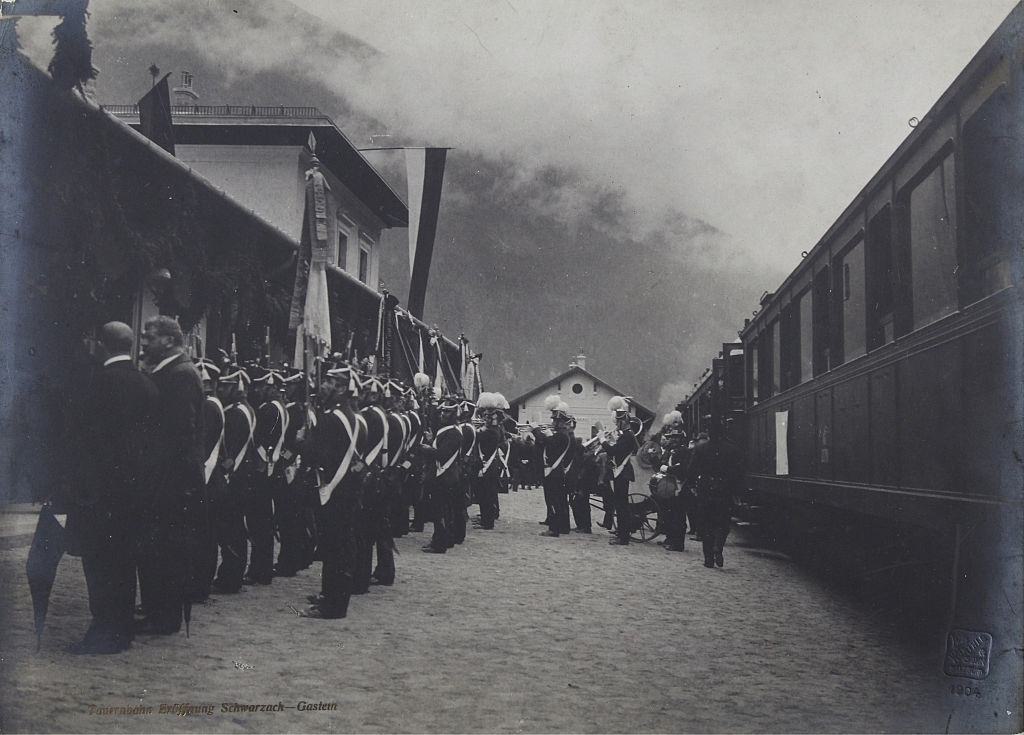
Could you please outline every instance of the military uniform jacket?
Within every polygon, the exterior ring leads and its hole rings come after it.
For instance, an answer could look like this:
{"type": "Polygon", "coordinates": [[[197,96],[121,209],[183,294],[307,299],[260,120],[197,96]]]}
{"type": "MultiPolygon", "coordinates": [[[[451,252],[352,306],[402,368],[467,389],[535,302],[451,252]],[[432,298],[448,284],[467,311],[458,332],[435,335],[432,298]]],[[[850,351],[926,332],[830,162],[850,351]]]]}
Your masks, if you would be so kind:
{"type": "Polygon", "coordinates": [[[243,480],[251,470],[253,462],[253,439],[256,423],[256,413],[246,401],[239,401],[225,408],[225,422],[223,452],[223,462],[227,462],[226,476],[229,481],[232,477],[237,476],[243,480]]]}
{"type": "Polygon", "coordinates": [[[492,427],[486,427],[476,433],[476,451],[480,466],[477,476],[489,479],[496,479],[502,476],[503,467],[502,452],[502,432],[492,427]]]}
{"type": "Polygon", "coordinates": [[[406,417],[398,412],[387,412],[387,422],[388,426],[387,437],[387,442],[384,450],[385,454],[384,463],[387,467],[397,467],[404,459],[408,439],[409,429],[406,417]]]}
{"type": "Polygon", "coordinates": [[[674,448],[669,451],[664,463],[668,468],[667,472],[681,481],[685,478],[689,463],[689,450],[684,446],[674,448]]]}
{"type": "Polygon", "coordinates": [[[447,425],[439,428],[432,444],[435,463],[435,477],[446,484],[452,484],[458,481],[459,475],[457,462],[462,455],[463,445],[463,435],[458,425],[447,425]]]}
{"type": "Polygon", "coordinates": [[[366,406],[358,414],[364,420],[366,429],[364,441],[358,446],[363,462],[369,467],[377,467],[384,466],[384,459],[389,439],[389,428],[386,411],[378,406],[366,406]]]}
{"type": "Polygon", "coordinates": [[[216,396],[208,395],[203,404],[203,436],[204,476],[205,484],[209,484],[220,461],[224,438],[225,420],[224,410],[220,400],[216,396]]]}
{"type": "Polygon", "coordinates": [[[310,448],[307,452],[311,463],[318,471],[320,480],[318,489],[321,505],[326,505],[331,499],[342,484],[351,479],[361,470],[362,464],[358,454],[358,447],[365,442],[365,432],[364,425],[355,413],[349,409],[336,408],[322,414],[315,425],[310,448]]]}
{"type": "Polygon", "coordinates": [[[477,438],[477,431],[475,426],[470,422],[464,422],[458,425],[462,434],[463,440],[462,449],[464,458],[468,459],[472,457],[476,446],[477,438]]]}
{"type": "Polygon", "coordinates": [[[289,413],[284,403],[278,399],[261,404],[256,414],[256,424],[254,432],[254,442],[261,469],[265,468],[266,475],[270,476],[281,457],[289,421],[289,413]]]}
{"type": "Polygon", "coordinates": [[[634,433],[629,429],[620,432],[614,445],[608,442],[604,443],[608,450],[608,455],[611,472],[613,479],[624,479],[630,481],[635,479],[634,470],[630,458],[639,448],[639,444],[634,433]]]}
{"type": "Polygon", "coordinates": [[[547,477],[556,473],[564,475],[566,469],[571,460],[572,442],[572,435],[560,432],[554,432],[551,436],[546,435],[538,429],[534,429],[534,435],[542,453],[544,468],[544,476],[547,477]]]}

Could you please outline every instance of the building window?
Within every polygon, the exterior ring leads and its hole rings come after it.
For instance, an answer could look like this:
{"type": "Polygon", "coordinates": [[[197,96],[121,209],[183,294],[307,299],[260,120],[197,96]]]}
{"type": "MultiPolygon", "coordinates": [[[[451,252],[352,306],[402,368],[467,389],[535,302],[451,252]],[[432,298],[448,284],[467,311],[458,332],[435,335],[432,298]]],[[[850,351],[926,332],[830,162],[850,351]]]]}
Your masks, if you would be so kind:
{"type": "Polygon", "coordinates": [[[359,266],[358,277],[361,282],[368,283],[369,274],[370,254],[368,249],[361,245],[359,249],[359,266]]]}
{"type": "Polygon", "coordinates": [[[191,89],[193,82],[193,76],[191,72],[187,71],[181,71],[181,86],[188,89],[191,89]]]}
{"type": "Polygon", "coordinates": [[[957,307],[957,277],[955,175],[953,155],[947,155],[910,191],[907,205],[912,301],[912,323],[915,328],[923,327],[955,311],[957,307]]]}
{"type": "Polygon", "coordinates": [[[572,385],[572,392],[578,395],[583,392],[583,387],[581,383],[576,383],[572,385]]]}
{"type": "Polygon", "coordinates": [[[348,234],[339,228],[337,243],[336,263],[341,269],[346,269],[347,265],[348,238],[348,234]]]}
{"type": "Polygon", "coordinates": [[[1009,93],[1004,85],[986,101],[964,125],[962,139],[963,148],[964,218],[961,248],[963,267],[959,275],[964,303],[971,303],[1012,284],[1012,255],[1015,238],[1019,236],[1020,188],[1012,183],[1020,180],[1019,150],[1013,147],[1013,142],[1019,142],[1014,130],[1015,123],[1009,93]]]}
{"type": "Polygon", "coordinates": [[[781,389],[781,337],[780,322],[776,319],[769,327],[769,331],[771,347],[771,354],[769,374],[770,382],[770,388],[769,395],[775,395],[779,393],[781,389]]]}
{"type": "Polygon", "coordinates": [[[598,385],[595,381],[593,384],[593,393],[596,394],[598,390],[598,385]]]}

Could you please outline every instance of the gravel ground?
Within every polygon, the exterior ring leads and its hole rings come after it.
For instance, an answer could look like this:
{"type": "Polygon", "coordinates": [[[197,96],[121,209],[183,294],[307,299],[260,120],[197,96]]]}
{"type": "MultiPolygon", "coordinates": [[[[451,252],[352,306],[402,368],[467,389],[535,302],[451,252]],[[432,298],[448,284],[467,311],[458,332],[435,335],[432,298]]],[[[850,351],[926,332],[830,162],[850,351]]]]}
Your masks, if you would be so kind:
{"type": "Polygon", "coordinates": [[[0,654],[0,732],[201,732],[573,732],[837,732],[944,731],[937,662],[919,654],[879,614],[832,591],[781,556],[729,540],[724,570],[705,570],[696,544],[684,553],[668,553],[653,543],[611,548],[606,532],[549,539],[537,536],[544,506],[539,489],[501,496],[503,511],[495,531],[471,530],[467,543],[444,556],[420,554],[424,533],[399,539],[398,582],[353,599],[347,620],[301,620],[290,610],[319,588],[319,564],[299,575],[195,608],[191,636],[140,638],[128,652],[117,656],[75,657],[63,651],[88,625],[88,607],[80,559],[65,557],[60,566],[41,653],[34,653],[30,599],[24,577],[25,547],[0,551],[2,650],[0,654]],[[225,703],[284,705],[284,711],[224,712],[225,703]],[[214,714],[174,715],[173,705],[210,705],[214,714]],[[151,707],[149,714],[109,714],[105,708],[151,707]],[[327,703],[328,710],[297,710],[300,702],[327,703]]]}

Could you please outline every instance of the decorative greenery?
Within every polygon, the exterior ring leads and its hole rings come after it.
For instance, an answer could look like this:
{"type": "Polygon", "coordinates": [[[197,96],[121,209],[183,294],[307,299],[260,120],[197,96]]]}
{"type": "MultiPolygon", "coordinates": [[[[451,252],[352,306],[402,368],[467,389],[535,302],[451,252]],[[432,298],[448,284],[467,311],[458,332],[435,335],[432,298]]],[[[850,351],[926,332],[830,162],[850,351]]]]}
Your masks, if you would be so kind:
{"type": "Polygon", "coordinates": [[[92,64],[92,45],[86,30],[88,0],[68,0],[62,19],[53,30],[54,54],[48,68],[55,83],[62,89],[82,88],[84,84],[96,77],[98,72],[92,64]]]}

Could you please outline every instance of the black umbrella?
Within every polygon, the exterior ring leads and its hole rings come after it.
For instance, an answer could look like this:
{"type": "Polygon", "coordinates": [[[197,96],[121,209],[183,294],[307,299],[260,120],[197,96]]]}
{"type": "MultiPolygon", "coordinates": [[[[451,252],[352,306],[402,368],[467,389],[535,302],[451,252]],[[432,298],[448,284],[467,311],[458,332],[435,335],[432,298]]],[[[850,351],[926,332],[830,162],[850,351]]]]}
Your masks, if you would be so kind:
{"type": "Polygon", "coordinates": [[[43,506],[40,512],[34,537],[29,552],[26,565],[26,571],[32,599],[37,640],[37,652],[41,646],[41,637],[48,609],[50,596],[59,562],[65,551],[65,536],[64,529],[56,519],[51,506],[47,504],[43,506]]]}

